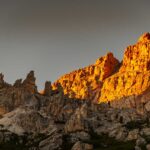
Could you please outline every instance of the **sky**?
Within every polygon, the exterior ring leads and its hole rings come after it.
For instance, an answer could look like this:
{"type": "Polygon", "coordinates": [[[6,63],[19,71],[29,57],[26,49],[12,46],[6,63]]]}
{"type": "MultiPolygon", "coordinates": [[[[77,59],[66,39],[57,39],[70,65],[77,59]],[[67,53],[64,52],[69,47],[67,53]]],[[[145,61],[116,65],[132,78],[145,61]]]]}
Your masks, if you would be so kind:
{"type": "Polygon", "coordinates": [[[96,59],[104,55],[110,51],[120,60],[122,60],[124,50],[127,46],[135,43],[140,35],[146,32],[150,32],[150,0],[94,0],[12,0],[0,0],[0,70],[5,76],[5,82],[14,83],[16,79],[20,78],[24,79],[27,73],[31,70],[35,70],[36,82],[39,89],[42,89],[46,80],[54,81],[62,75],[71,71],[88,65],[94,63],[96,59]]]}

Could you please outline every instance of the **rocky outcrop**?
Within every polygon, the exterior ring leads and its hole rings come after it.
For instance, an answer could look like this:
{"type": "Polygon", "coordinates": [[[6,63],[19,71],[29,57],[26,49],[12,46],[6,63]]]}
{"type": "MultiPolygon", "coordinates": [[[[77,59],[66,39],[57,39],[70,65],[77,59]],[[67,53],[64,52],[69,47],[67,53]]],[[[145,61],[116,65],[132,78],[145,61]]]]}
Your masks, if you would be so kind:
{"type": "Polygon", "coordinates": [[[150,34],[146,33],[138,40],[137,44],[128,47],[125,52],[124,58],[121,64],[119,62],[116,58],[114,58],[112,53],[109,53],[105,56],[98,59],[95,64],[73,72],[62,77],[51,86],[51,82],[47,81],[43,92],[39,93],[35,84],[36,79],[33,70],[29,73],[24,81],[20,79],[15,82],[13,86],[4,81],[4,76],[0,73],[0,149],[5,149],[9,150],[13,149],[24,150],[71,150],[114,149],[133,149],[137,150],[149,148],[150,138],[150,99],[149,62],[150,58],[149,54],[150,48],[150,34]],[[101,104],[95,104],[95,102],[99,103],[101,104]]]}
{"type": "Polygon", "coordinates": [[[25,80],[24,80],[22,84],[24,88],[28,90],[29,92],[33,93],[37,92],[37,88],[35,83],[36,79],[34,76],[34,71],[30,71],[28,75],[27,73],[27,76],[25,80]]]}
{"type": "Polygon", "coordinates": [[[11,85],[5,82],[4,80],[4,76],[1,72],[0,75],[0,89],[7,88],[11,86],[11,85]]]}
{"type": "Polygon", "coordinates": [[[144,33],[139,39],[136,44],[127,47],[125,51],[122,63],[121,63],[115,58],[114,58],[112,53],[109,53],[105,56],[98,59],[95,64],[89,66],[82,69],[77,70],[63,76],[59,79],[53,84],[53,88],[55,88],[57,83],[59,83],[63,86],[64,94],[72,98],[76,98],[90,100],[97,103],[107,102],[124,98],[131,96],[136,96],[140,95],[149,88],[150,84],[150,33],[144,33]]]}
{"type": "Polygon", "coordinates": [[[71,150],[93,150],[93,146],[89,144],[80,142],[77,142],[77,144],[76,142],[71,150]]]}
{"type": "Polygon", "coordinates": [[[141,72],[150,70],[150,45],[149,47],[150,39],[150,34],[148,33],[145,34],[141,36],[136,44],[131,46],[128,46],[126,50],[125,51],[123,61],[123,63],[120,69],[120,72],[129,71],[127,72],[132,71],[141,72]]]}
{"type": "Polygon", "coordinates": [[[2,115],[13,110],[17,107],[21,106],[22,105],[29,105],[29,103],[33,105],[33,102],[35,105],[35,101],[33,100],[35,96],[33,95],[38,93],[37,88],[35,82],[34,72],[32,71],[27,75],[26,79],[22,82],[22,79],[20,79],[16,80],[13,86],[5,82],[3,78],[5,77],[1,74],[0,77],[0,86],[1,84],[0,93],[0,115],[2,115]]]}
{"type": "Polygon", "coordinates": [[[150,109],[149,106],[149,91],[143,93],[143,96],[139,96],[139,104],[133,103],[133,107],[127,107],[128,105],[124,102],[125,108],[120,109],[122,104],[104,103],[98,104],[94,104],[88,101],[70,98],[65,95],[64,94],[63,88],[59,82],[56,86],[56,89],[52,89],[49,82],[45,82],[45,91],[41,94],[28,88],[26,87],[35,87],[37,86],[28,80],[29,79],[33,82],[33,75],[31,72],[32,78],[27,78],[23,84],[21,80],[17,80],[13,86],[11,85],[1,89],[0,98],[1,113],[0,120],[0,148],[9,150],[13,149],[24,150],[58,150],[85,149],[89,150],[101,148],[102,149],[108,148],[109,149],[119,149],[121,146],[127,149],[141,148],[143,145],[147,146],[150,138],[149,131],[149,121],[150,123],[149,114],[150,109]],[[136,110],[143,110],[143,113],[140,113],[136,110]]]}
{"type": "Polygon", "coordinates": [[[0,77],[0,88],[3,88],[4,84],[4,76],[1,72],[0,77]]]}
{"type": "Polygon", "coordinates": [[[19,80],[16,80],[13,86],[17,88],[21,87],[22,85],[22,79],[17,79],[19,80]]]}
{"type": "Polygon", "coordinates": [[[99,102],[104,102],[131,96],[136,95],[136,96],[141,94],[149,88],[150,84],[150,37],[149,39],[150,35],[149,33],[147,33],[141,36],[136,44],[128,47],[127,48],[125,51],[123,61],[121,66],[119,72],[108,78],[104,81],[103,86],[100,92],[101,94],[99,98],[99,102]]]}
{"type": "Polygon", "coordinates": [[[43,94],[46,96],[51,96],[52,92],[52,86],[50,81],[46,81],[45,84],[45,88],[43,94]]]}
{"type": "Polygon", "coordinates": [[[93,65],[91,65],[82,69],[77,70],[63,76],[59,79],[53,84],[53,88],[56,88],[56,86],[59,82],[63,88],[64,92],[64,94],[68,95],[70,98],[87,99],[94,100],[95,95],[95,91],[96,93],[97,89],[101,89],[102,85],[102,83],[106,78],[110,76],[117,71],[120,63],[119,62],[113,55],[112,53],[108,53],[107,55],[96,60],[95,64],[93,65]]]}
{"type": "Polygon", "coordinates": [[[87,119],[87,106],[88,108],[87,104],[85,104],[80,107],[82,108],[77,108],[73,115],[71,117],[67,122],[65,126],[65,132],[68,133],[72,132],[85,131],[87,132],[89,129],[89,125],[85,119],[86,117],[87,119]]]}

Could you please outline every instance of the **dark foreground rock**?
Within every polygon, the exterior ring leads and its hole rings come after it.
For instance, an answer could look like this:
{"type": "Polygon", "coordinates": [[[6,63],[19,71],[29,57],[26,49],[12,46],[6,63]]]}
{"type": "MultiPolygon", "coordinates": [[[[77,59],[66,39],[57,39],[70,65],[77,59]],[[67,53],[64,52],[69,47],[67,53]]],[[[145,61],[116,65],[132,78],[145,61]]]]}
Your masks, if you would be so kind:
{"type": "Polygon", "coordinates": [[[128,103],[130,98],[129,97],[120,102],[104,104],[94,104],[87,100],[71,99],[64,95],[62,87],[58,83],[57,89],[53,90],[50,82],[47,81],[45,85],[45,89],[42,94],[38,93],[35,82],[34,72],[30,71],[23,83],[21,79],[17,80],[14,85],[7,84],[3,79],[5,77],[1,75],[0,102],[0,149],[5,150],[81,150],[132,150],[149,149],[150,137],[150,127],[149,104],[148,97],[150,96],[148,91],[139,96],[139,102],[135,101],[135,107],[128,107],[128,103]]]}

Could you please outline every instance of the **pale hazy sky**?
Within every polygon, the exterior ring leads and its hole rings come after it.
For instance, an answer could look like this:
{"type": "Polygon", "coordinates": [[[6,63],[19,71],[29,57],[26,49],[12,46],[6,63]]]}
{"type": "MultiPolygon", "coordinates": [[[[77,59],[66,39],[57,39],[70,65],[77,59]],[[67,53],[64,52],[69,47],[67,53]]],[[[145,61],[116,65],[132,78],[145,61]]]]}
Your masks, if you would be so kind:
{"type": "Polygon", "coordinates": [[[134,44],[140,35],[145,32],[150,32],[150,0],[0,0],[0,72],[4,72],[6,81],[13,83],[18,78],[24,78],[30,70],[34,70],[37,78],[37,83],[40,89],[41,89],[44,84],[45,80],[49,80],[54,81],[63,74],[95,62],[97,58],[105,54],[109,51],[112,51],[117,58],[121,60],[124,50],[127,45],[134,44]]]}

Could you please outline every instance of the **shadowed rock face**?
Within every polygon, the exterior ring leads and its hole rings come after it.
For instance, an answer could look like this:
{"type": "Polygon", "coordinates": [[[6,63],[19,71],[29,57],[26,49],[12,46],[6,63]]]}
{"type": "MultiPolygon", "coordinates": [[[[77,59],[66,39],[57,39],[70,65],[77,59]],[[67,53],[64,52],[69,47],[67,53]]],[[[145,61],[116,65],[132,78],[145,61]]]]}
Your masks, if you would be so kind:
{"type": "MultiPolygon", "coordinates": [[[[9,95],[9,99],[6,97],[4,102],[0,96],[0,99],[2,106],[6,111],[1,114],[0,123],[0,148],[8,150],[11,150],[12,148],[20,150],[30,150],[34,149],[39,150],[73,150],[77,149],[86,150],[93,150],[98,148],[103,149],[107,147],[109,149],[113,148],[114,149],[120,148],[121,146],[127,149],[134,149],[135,146],[139,146],[136,143],[144,142],[145,146],[149,139],[143,138],[150,133],[149,114],[150,109],[149,105],[148,96],[149,93],[144,93],[145,97],[140,97],[140,103],[134,104],[133,103],[133,107],[128,107],[128,105],[123,105],[126,107],[123,109],[119,109],[123,107],[119,104],[117,105],[112,103],[108,104],[94,104],[89,101],[76,99],[71,99],[63,94],[63,89],[59,83],[56,90],[49,89],[51,91],[43,92],[49,94],[41,94],[37,92],[33,93],[28,91],[23,85],[17,87],[13,86],[6,88],[3,94],[3,98],[8,96],[8,93],[6,91],[12,92],[16,96],[9,95]],[[144,102],[144,106],[143,113],[137,111],[138,109],[144,102]]],[[[46,82],[45,86],[49,85],[50,82],[46,82]]],[[[44,90],[48,90],[46,87],[44,90]]]]}
{"type": "Polygon", "coordinates": [[[51,83],[50,81],[46,81],[45,84],[45,88],[43,94],[47,96],[51,96],[52,92],[52,88],[51,83]]]}
{"type": "Polygon", "coordinates": [[[4,76],[1,72],[0,77],[0,86],[3,87],[4,83],[4,76]]]}
{"type": "Polygon", "coordinates": [[[31,71],[31,73],[30,71],[28,75],[27,73],[27,76],[25,80],[24,80],[22,84],[24,87],[25,88],[30,92],[33,93],[37,92],[37,88],[35,82],[36,78],[34,76],[34,71],[31,71]]]}
{"type": "MultiPolygon", "coordinates": [[[[17,80],[13,86],[6,87],[1,91],[0,98],[1,108],[6,111],[1,111],[0,126],[0,148],[4,150],[18,149],[19,150],[72,150],[78,149],[85,150],[92,150],[98,148],[104,149],[106,147],[115,149],[119,144],[128,149],[133,149],[137,145],[135,141],[139,142],[144,141],[142,137],[149,133],[150,129],[149,128],[149,105],[147,100],[144,101],[145,105],[145,109],[143,114],[136,112],[136,107],[125,109],[114,108],[113,104],[94,104],[89,101],[76,99],[70,99],[63,93],[63,89],[59,83],[57,85],[57,89],[54,90],[50,88],[50,82],[47,81],[45,84],[45,89],[43,94],[25,89],[27,88],[21,80],[17,80]],[[141,126],[141,131],[136,129],[137,127],[141,126]],[[132,125],[132,122],[137,125],[136,126],[132,125]]],[[[29,85],[29,83],[34,83],[28,81],[28,87],[33,86],[33,84],[29,85]]],[[[145,93],[145,98],[149,96],[145,93]]],[[[137,104],[136,106],[141,106],[137,104]]]]}
{"type": "Polygon", "coordinates": [[[32,94],[38,93],[37,90],[37,88],[35,82],[34,72],[32,70],[27,76],[23,82],[22,84],[22,79],[16,80],[16,81],[13,86],[8,84],[9,83],[4,82],[3,78],[5,77],[2,74],[1,77],[1,86],[2,84],[0,91],[0,113],[2,116],[4,112],[5,113],[11,111],[17,107],[23,105],[28,104],[26,103],[31,103],[30,100],[31,99],[33,99],[34,95],[32,94]]]}

